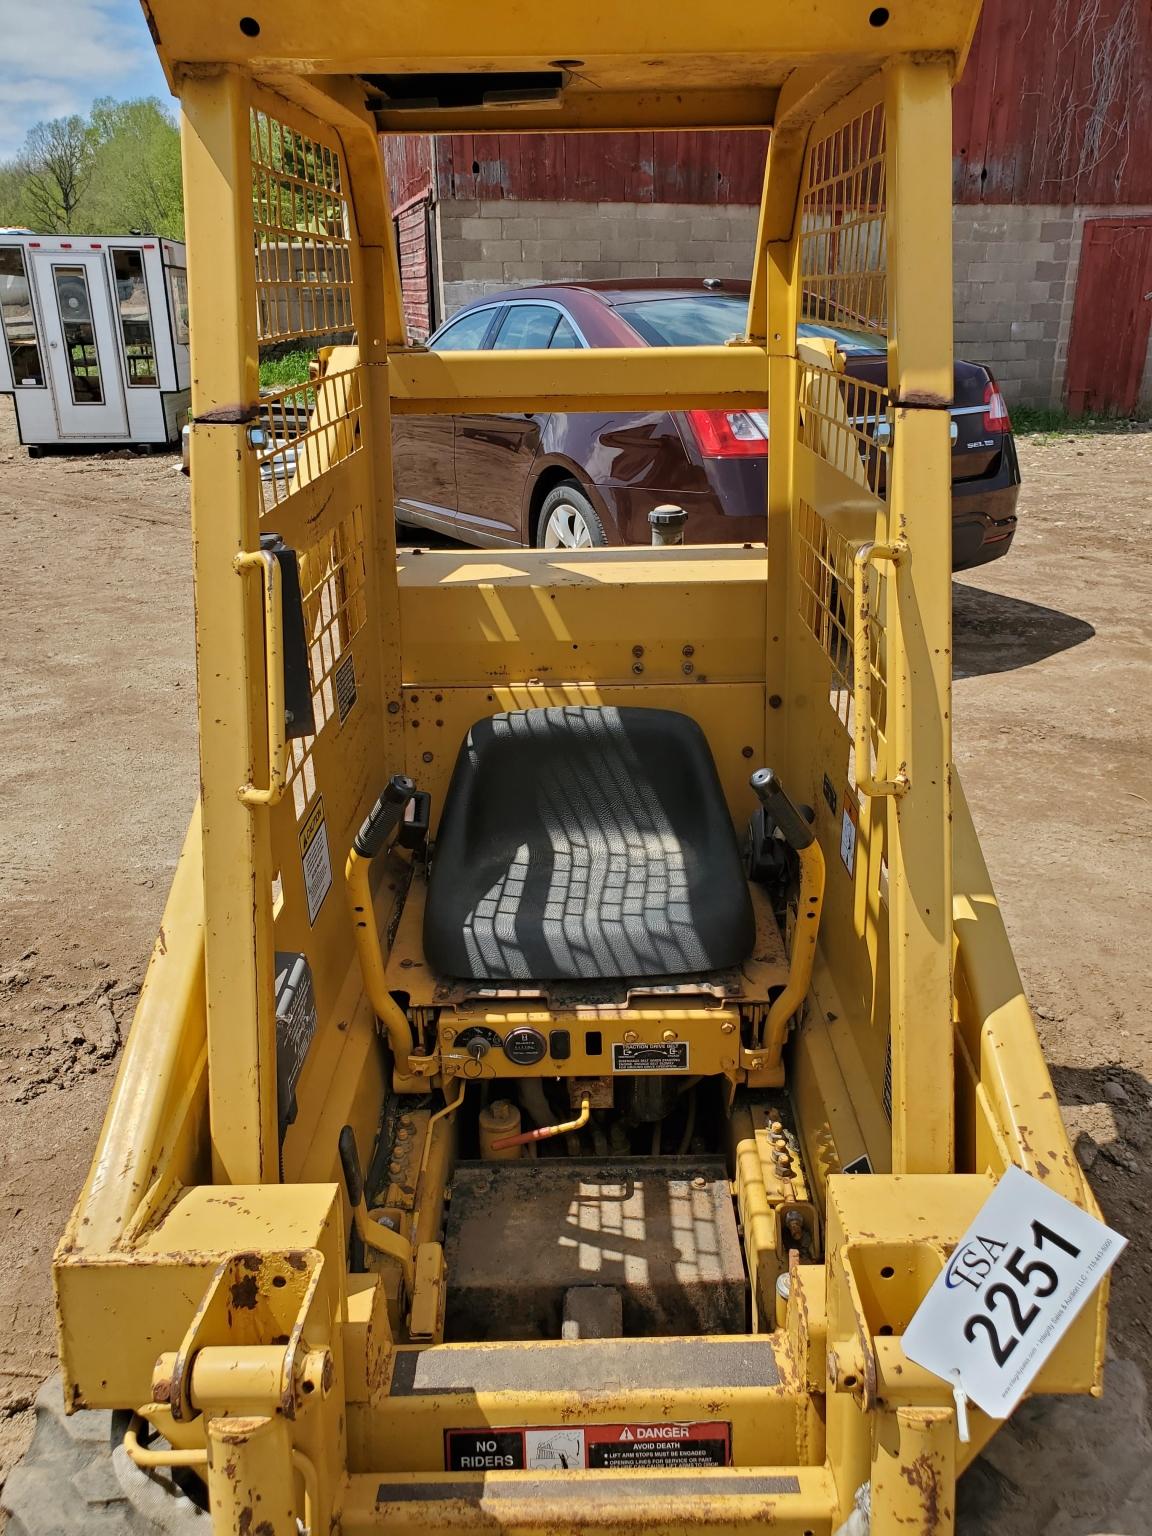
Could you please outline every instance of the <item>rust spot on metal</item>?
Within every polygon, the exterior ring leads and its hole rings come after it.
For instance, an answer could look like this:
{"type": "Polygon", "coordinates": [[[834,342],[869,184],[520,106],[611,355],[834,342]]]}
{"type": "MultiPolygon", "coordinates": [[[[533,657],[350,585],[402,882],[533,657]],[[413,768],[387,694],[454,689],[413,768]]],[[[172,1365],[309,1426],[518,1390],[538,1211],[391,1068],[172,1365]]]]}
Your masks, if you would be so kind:
{"type": "Polygon", "coordinates": [[[283,1255],[290,1267],[300,1272],[306,1271],[307,1265],[307,1258],[303,1253],[291,1251],[283,1255]]]}
{"type": "Polygon", "coordinates": [[[240,1512],[238,1519],[238,1530],[239,1536],[249,1536],[253,1519],[253,1511],[251,1506],[245,1506],[240,1512]]]}
{"type": "Polygon", "coordinates": [[[193,417],[193,424],[246,424],[259,419],[260,404],[229,403],[215,408],[193,417]]]}
{"type": "Polygon", "coordinates": [[[899,408],[918,409],[950,409],[952,404],[950,397],[927,391],[912,390],[894,402],[899,408]]]}
{"type": "Polygon", "coordinates": [[[258,1523],[254,1529],[254,1536],[275,1536],[274,1527],[270,1521],[265,1520],[258,1523]]]}
{"type": "Polygon", "coordinates": [[[172,1393],[172,1384],[170,1379],[153,1379],[152,1389],[153,1400],[159,1403],[170,1403],[172,1393]]]}
{"type": "Polygon", "coordinates": [[[233,1283],[230,1288],[231,1304],[237,1310],[254,1310],[258,1297],[258,1286],[255,1276],[248,1275],[233,1283]]]}
{"type": "Polygon", "coordinates": [[[251,1271],[259,1271],[263,1262],[261,1256],[252,1252],[239,1255],[238,1258],[243,1267],[251,1271]]]}
{"type": "Polygon", "coordinates": [[[938,1473],[929,1456],[923,1453],[909,1465],[901,1468],[902,1475],[919,1494],[923,1516],[922,1530],[925,1536],[930,1536],[939,1529],[940,1503],[940,1490],[938,1473]]]}

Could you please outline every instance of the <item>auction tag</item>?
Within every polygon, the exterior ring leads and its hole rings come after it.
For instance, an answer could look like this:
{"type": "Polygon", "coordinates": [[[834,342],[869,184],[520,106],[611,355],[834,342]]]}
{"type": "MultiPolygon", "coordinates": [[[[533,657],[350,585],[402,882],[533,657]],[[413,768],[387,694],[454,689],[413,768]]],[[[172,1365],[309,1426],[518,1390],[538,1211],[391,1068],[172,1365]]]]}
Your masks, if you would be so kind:
{"type": "Polygon", "coordinates": [[[1085,1303],[1126,1245],[1128,1241],[1039,1181],[1014,1166],[1007,1169],[915,1313],[901,1343],[908,1358],[946,1380],[993,1418],[1008,1417],[1085,1303]]]}

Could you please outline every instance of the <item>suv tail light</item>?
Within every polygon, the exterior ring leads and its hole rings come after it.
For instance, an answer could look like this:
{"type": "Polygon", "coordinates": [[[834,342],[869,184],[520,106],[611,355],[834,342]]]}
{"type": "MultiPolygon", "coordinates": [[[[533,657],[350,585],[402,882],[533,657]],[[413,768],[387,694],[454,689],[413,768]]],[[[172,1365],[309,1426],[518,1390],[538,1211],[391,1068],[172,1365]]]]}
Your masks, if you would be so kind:
{"type": "Polygon", "coordinates": [[[984,399],[985,409],[983,419],[985,432],[1005,433],[1011,430],[1011,423],[1007,405],[994,379],[990,376],[984,391],[984,399]]]}
{"type": "Polygon", "coordinates": [[[762,457],[768,453],[768,426],[766,414],[760,412],[712,410],[693,410],[685,413],[703,456],[709,458],[762,457]]]}

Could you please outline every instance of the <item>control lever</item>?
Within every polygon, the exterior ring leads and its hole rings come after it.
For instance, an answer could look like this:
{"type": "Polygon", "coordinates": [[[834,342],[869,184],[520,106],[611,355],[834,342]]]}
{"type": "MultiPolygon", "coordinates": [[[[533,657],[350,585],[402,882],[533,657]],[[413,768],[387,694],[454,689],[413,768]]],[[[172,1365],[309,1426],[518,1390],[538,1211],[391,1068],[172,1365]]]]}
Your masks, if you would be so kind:
{"type": "Polygon", "coordinates": [[[410,1020],[389,991],[373,906],[370,875],[372,861],[385,847],[400,825],[408,805],[417,795],[416,783],[406,775],[396,774],[390,779],[353,839],[345,867],[345,878],[357,949],[366,990],[378,1018],[385,1027],[397,1071],[404,1074],[409,1072],[414,1043],[410,1020]]]}
{"type": "Polygon", "coordinates": [[[388,839],[400,824],[407,804],[417,793],[415,781],[405,775],[395,774],[391,778],[354,837],[353,848],[362,858],[371,860],[381,851],[388,839]]]}
{"type": "Polygon", "coordinates": [[[338,1146],[345,1187],[351,1208],[355,1230],[364,1246],[392,1259],[400,1265],[409,1294],[414,1282],[414,1261],[411,1246],[400,1234],[370,1217],[366,1211],[364,1179],[354,1133],[350,1125],[345,1125],[339,1134],[338,1146]]]}
{"type": "Polygon", "coordinates": [[[793,851],[799,854],[815,841],[811,826],[800,810],[791,801],[773,770],[766,767],[756,770],[751,776],[750,785],[793,851]]]}
{"type": "Polygon", "coordinates": [[[770,1006],[764,1032],[764,1049],[769,1054],[768,1067],[779,1063],[790,1020],[804,1003],[811,983],[825,883],[825,866],[822,851],[810,825],[787,794],[773,770],[765,767],[755,770],[749,784],[784,839],[797,855],[800,868],[800,882],[787,985],[770,1006]]]}

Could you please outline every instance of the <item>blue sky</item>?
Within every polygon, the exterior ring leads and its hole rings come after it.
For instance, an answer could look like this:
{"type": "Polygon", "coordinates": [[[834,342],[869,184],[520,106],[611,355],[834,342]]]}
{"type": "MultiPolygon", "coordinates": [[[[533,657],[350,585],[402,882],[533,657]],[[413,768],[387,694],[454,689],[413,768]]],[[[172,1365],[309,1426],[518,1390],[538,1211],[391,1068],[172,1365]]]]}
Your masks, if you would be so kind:
{"type": "Polygon", "coordinates": [[[29,127],[36,121],[76,113],[86,113],[95,97],[110,96],[120,99],[153,95],[172,105],[138,0],[0,0],[0,160],[17,152],[29,127]]]}

